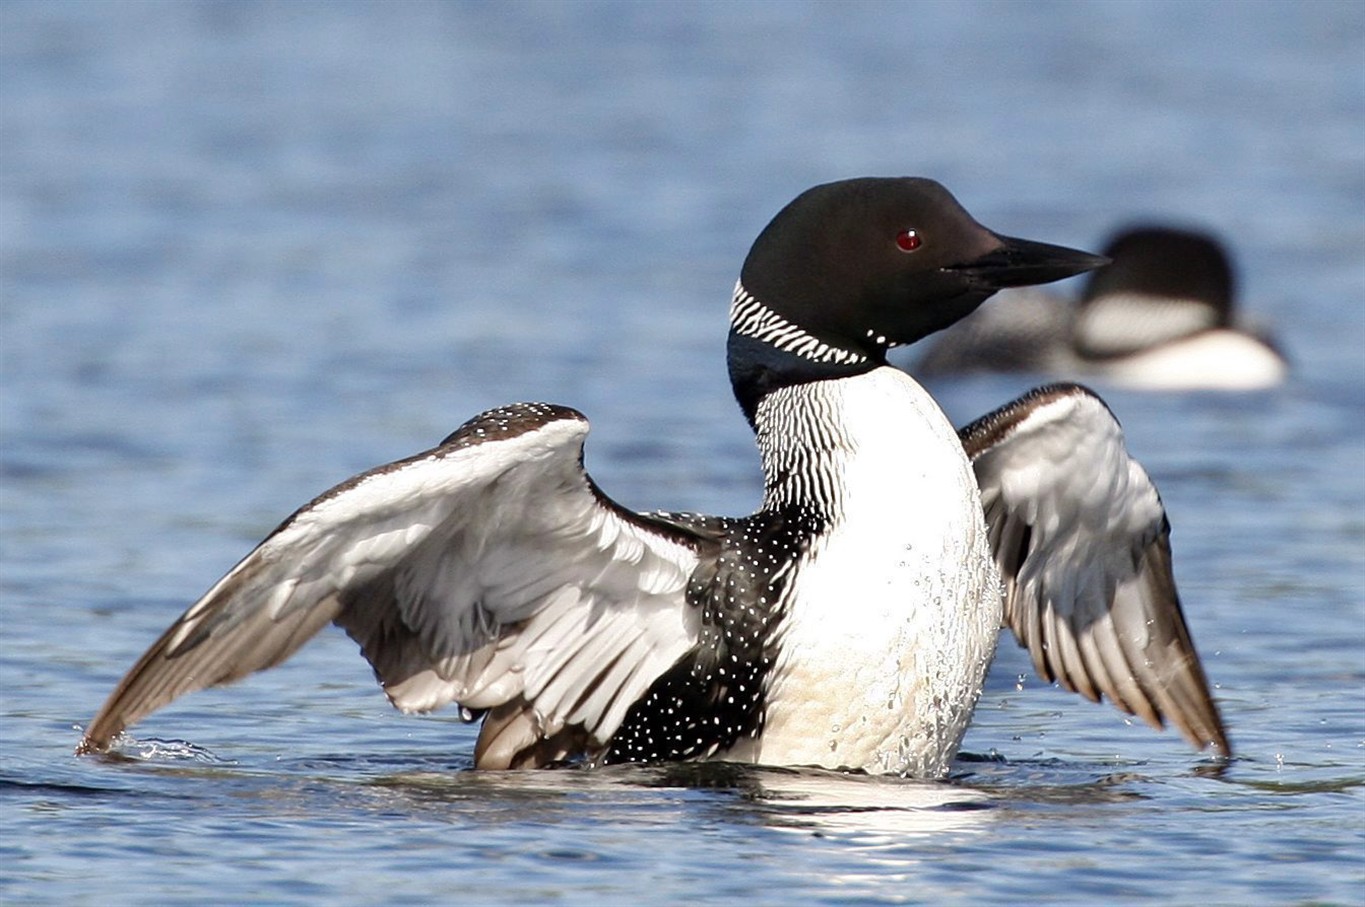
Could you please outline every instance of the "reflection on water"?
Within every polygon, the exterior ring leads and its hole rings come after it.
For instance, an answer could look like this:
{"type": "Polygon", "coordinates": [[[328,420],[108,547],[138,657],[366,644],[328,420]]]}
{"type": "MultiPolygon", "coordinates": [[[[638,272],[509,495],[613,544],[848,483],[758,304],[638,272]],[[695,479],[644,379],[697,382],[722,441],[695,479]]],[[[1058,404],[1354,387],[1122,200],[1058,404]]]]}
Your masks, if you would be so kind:
{"type": "Polygon", "coordinates": [[[763,773],[753,799],[767,807],[763,816],[774,827],[841,838],[865,847],[903,844],[919,838],[938,838],[943,834],[982,833],[992,820],[989,794],[963,785],[810,772],[763,773]]]}

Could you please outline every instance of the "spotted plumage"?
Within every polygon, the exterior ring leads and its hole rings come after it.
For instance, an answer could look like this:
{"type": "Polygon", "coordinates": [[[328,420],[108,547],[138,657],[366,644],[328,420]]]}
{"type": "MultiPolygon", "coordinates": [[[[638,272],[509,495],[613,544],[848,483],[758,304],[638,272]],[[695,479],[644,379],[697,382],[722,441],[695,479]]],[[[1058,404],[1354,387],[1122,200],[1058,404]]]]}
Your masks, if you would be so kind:
{"type": "Polygon", "coordinates": [[[699,564],[688,585],[687,602],[701,613],[701,632],[696,646],[655,681],[644,698],[631,709],[602,760],[607,763],[665,761],[704,758],[726,751],[742,738],[757,738],[763,731],[767,686],[776,655],[778,632],[794,566],[824,527],[824,518],[804,507],[793,506],[774,511],[763,511],[748,518],[719,521],[724,540],[715,556],[699,564]]]}

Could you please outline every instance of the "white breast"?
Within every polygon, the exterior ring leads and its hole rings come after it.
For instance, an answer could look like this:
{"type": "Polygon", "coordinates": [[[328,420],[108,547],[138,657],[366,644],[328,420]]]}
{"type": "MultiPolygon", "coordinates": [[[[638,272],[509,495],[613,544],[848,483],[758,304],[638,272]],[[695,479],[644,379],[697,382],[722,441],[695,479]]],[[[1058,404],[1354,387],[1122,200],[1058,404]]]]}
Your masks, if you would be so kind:
{"type": "Polygon", "coordinates": [[[1286,361],[1269,346],[1254,336],[1231,330],[1220,329],[1208,331],[1099,365],[1096,369],[1109,380],[1130,387],[1152,390],[1189,390],[1196,389],[1246,391],[1270,388],[1284,381],[1289,370],[1286,361]]]}
{"type": "MultiPolygon", "coordinates": [[[[725,758],[777,764],[807,764],[934,777],[945,774],[969,721],[1002,623],[998,574],[990,556],[977,485],[959,440],[938,406],[918,384],[900,370],[882,368],[857,377],[809,384],[774,392],[760,404],[757,421],[768,476],[820,473],[816,487],[834,497],[833,522],[799,567],[790,588],[762,736],[732,749],[725,758]]],[[[769,489],[769,498],[783,494],[781,487],[769,489]]]]}

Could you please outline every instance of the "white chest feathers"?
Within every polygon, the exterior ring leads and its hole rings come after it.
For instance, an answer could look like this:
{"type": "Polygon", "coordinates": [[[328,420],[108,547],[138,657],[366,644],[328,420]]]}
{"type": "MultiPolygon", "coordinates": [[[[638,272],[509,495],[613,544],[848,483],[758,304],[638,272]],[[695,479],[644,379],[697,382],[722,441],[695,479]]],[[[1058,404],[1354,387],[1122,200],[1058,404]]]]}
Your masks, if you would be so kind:
{"type": "Polygon", "coordinates": [[[786,598],[777,659],[770,679],[764,730],[757,739],[737,745],[726,758],[778,764],[806,764],[933,777],[945,775],[969,721],[1002,623],[999,578],[990,554],[977,485],[957,435],[931,397],[903,371],[882,368],[857,377],[815,383],[774,392],[760,404],[757,419],[769,483],[767,507],[791,502],[793,496],[816,501],[829,519],[827,528],[797,567],[786,598]]]}

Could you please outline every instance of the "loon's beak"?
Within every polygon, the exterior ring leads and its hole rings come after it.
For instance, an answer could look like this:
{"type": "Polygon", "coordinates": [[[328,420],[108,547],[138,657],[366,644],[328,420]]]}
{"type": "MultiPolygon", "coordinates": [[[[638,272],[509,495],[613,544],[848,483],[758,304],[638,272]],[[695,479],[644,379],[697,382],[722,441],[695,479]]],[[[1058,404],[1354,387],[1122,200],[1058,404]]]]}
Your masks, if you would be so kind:
{"type": "Polygon", "coordinates": [[[976,288],[993,290],[1049,283],[1099,268],[1109,263],[1109,258],[1061,246],[1003,236],[999,238],[1001,245],[973,260],[947,269],[963,276],[976,288]]]}

